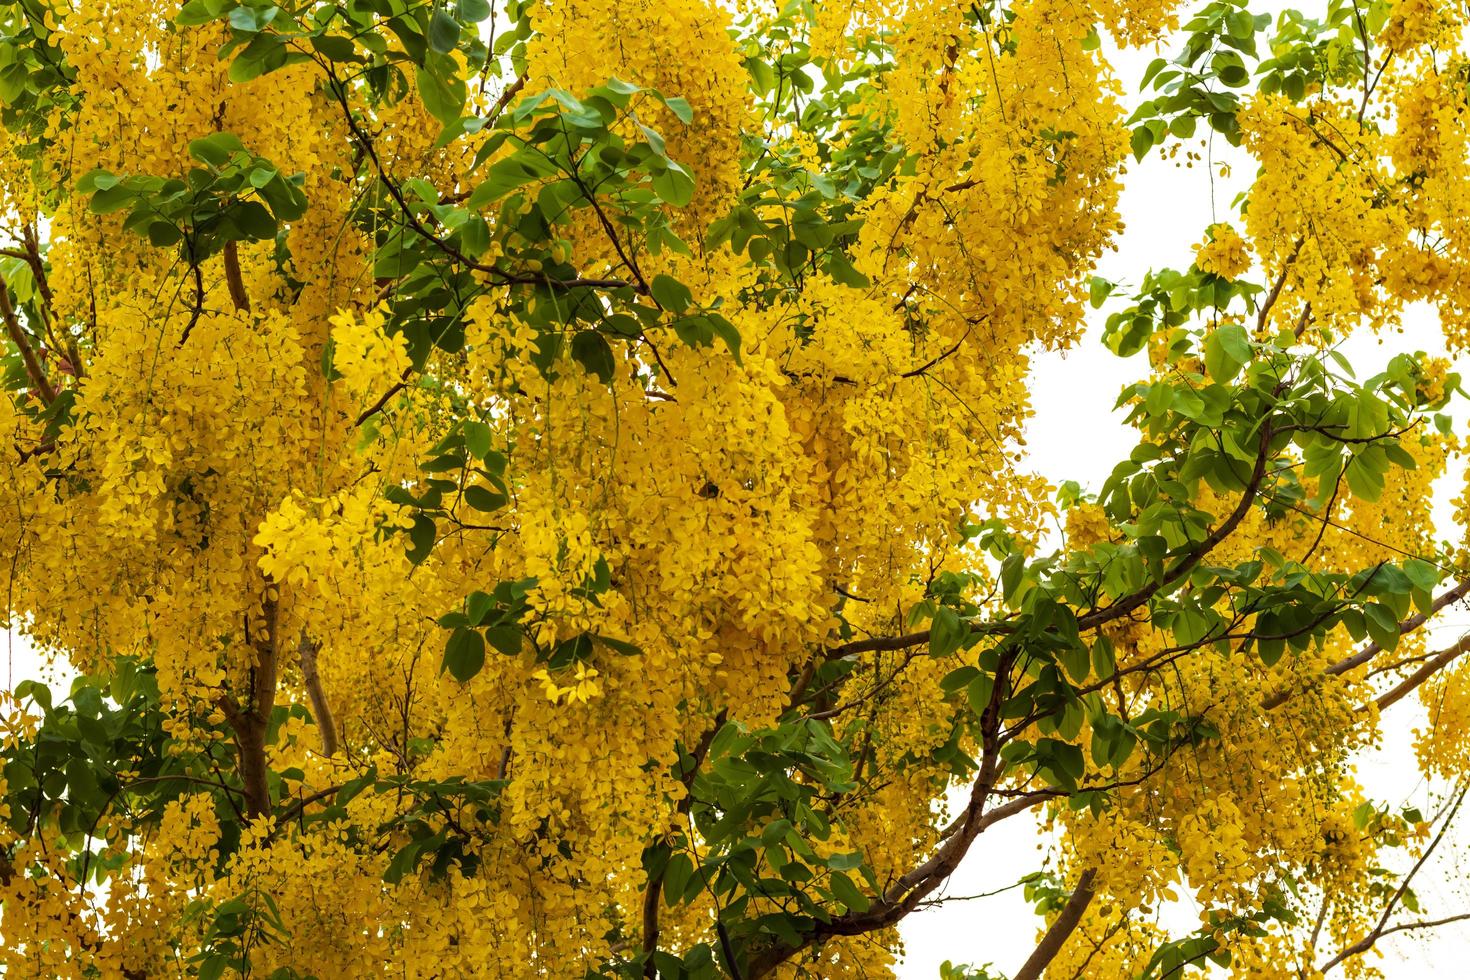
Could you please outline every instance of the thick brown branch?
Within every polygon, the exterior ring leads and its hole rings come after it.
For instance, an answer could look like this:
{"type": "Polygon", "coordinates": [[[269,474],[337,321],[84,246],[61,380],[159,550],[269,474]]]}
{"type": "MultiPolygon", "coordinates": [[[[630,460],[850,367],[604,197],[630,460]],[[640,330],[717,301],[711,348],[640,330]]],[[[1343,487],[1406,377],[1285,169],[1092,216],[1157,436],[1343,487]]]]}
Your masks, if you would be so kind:
{"type": "Polygon", "coordinates": [[[1263,331],[1273,308],[1283,292],[1290,269],[1295,262],[1305,242],[1304,236],[1297,239],[1292,250],[1286,258],[1280,271],[1260,309],[1258,316],[1257,331],[1263,331]]]}
{"type": "Polygon", "coordinates": [[[1096,870],[1088,867],[1081,875],[1071,896],[1032,954],[1011,980],[1038,980],[1079,924],[1095,893],[1092,886],[1096,870]]]}
{"type": "Polygon", "coordinates": [[[510,103],[523,89],[526,83],[526,76],[522,74],[517,76],[514,80],[498,97],[486,115],[484,124],[486,129],[495,122],[510,103]]]}
{"type": "Polygon", "coordinates": [[[7,334],[19,350],[25,370],[38,396],[48,406],[55,400],[57,392],[47,377],[18,320],[9,295],[8,287],[0,282],[0,317],[3,317],[7,334]]]}
{"type": "Polygon", "coordinates": [[[311,705],[311,711],[319,732],[322,754],[327,757],[335,756],[337,749],[337,736],[334,718],[322,688],[318,670],[317,657],[321,646],[303,631],[299,643],[299,663],[306,692],[311,705]]]}
{"type": "Polygon", "coordinates": [[[1439,671],[1470,650],[1470,633],[1467,633],[1454,645],[1434,655],[1417,670],[1393,688],[1376,699],[1376,704],[1380,711],[1389,707],[1419,687],[1439,671]]]}
{"type": "Polygon", "coordinates": [[[273,808],[269,788],[265,741],[276,694],[278,637],[278,602],[266,597],[260,635],[249,637],[256,661],[250,670],[249,702],[242,706],[228,695],[222,697],[219,703],[234,733],[237,747],[239,773],[243,786],[247,817],[256,818],[268,815],[273,808]]]}
{"type": "MultiPolygon", "coordinates": [[[[861,935],[896,924],[917,907],[954,872],[985,825],[983,815],[1003,768],[1000,758],[999,705],[1008,692],[1008,684],[999,680],[981,717],[981,760],[966,808],[953,834],[943,841],[928,859],[899,878],[864,912],[850,912],[814,926],[795,945],[781,940],[753,950],[746,967],[746,980],[753,980],[770,975],[782,964],[802,950],[821,943],[832,937],[861,935]]],[[[1008,677],[1016,655],[1012,653],[1003,657],[997,673],[998,679],[1008,677]]]]}
{"type": "Polygon", "coordinates": [[[1168,589],[1182,580],[1236,529],[1250,511],[1264,479],[1274,431],[1269,420],[1263,426],[1254,467],[1236,507],[1227,518],[1159,580],[1109,605],[1077,618],[1078,630],[1089,630],[1122,617],[1145,604],[1158,592],[1168,589]]]}
{"type": "MultiPolygon", "coordinates": [[[[1434,615],[1447,606],[1464,598],[1470,593],[1470,578],[1434,599],[1428,612],[1421,612],[1405,619],[1398,624],[1400,635],[1405,635],[1416,630],[1422,626],[1434,615]]],[[[1358,653],[1334,664],[1327,668],[1326,673],[1333,675],[1344,673],[1371,660],[1383,651],[1378,643],[1370,643],[1358,653]]]]}
{"type": "Polygon", "coordinates": [[[354,427],[359,427],[374,415],[381,411],[393,397],[407,387],[406,379],[396,383],[369,407],[358,416],[354,423],[354,427]]]}
{"type": "Polygon", "coordinates": [[[22,238],[23,250],[0,249],[0,255],[21,259],[30,267],[40,301],[38,308],[45,331],[59,349],[64,345],[65,353],[73,374],[79,378],[85,376],[74,339],[66,332],[59,338],[51,332],[56,320],[54,296],[49,281],[40,249],[40,241],[33,223],[27,223],[22,226],[22,238]]]}
{"type": "Polygon", "coordinates": [[[195,290],[195,300],[190,313],[190,317],[178,340],[177,347],[182,348],[187,342],[203,313],[206,296],[201,269],[198,262],[191,262],[191,269],[195,290]]]}
{"type": "Polygon", "coordinates": [[[223,262],[228,292],[237,311],[248,312],[251,308],[248,294],[245,288],[239,263],[237,243],[232,240],[225,243],[223,254],[223,262]]]}
{"type": "MultiPolygon", "coordinates": [[[[1446,607],[1466,597],[1470,592],[1470,578],[1434,598],[1429,611],[1418,613],[1403,620],[1398,625],[1399,635],[1403,636],[1418,630],[1436,614],[1446,607]]],[[[1356,653],[1334,663],[1325,669],[1324,674],[1328,676],[1337,676],[1368,663],[1384,651],[1382,646],[1375,642],[1371,642],[1356,653]]],[[[1262,705],[1265,710],[1275,709],[1303,691],[1303,687],[1280,690],[1263,701],[1262,705]]]]}

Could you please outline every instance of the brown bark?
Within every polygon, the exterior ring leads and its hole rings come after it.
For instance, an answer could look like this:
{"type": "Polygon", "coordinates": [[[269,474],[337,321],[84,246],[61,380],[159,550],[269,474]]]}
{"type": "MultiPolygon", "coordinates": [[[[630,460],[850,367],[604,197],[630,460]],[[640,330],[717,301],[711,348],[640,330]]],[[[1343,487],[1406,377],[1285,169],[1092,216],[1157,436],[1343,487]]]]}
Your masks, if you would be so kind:
{"type": "Polygon", "coordinates": [[[260,633],[252,638],[246,631],[257,660],[250,670],[248,701],[243,706],[227,694],[219,702],[234,733],[237,747],[238,764],[247,816],[254,819],[269,814],[273,809],[269,790],[265,740],[276,695],[278,636],[278,601],[267,596],[263,605],[263,618],[260,633]]]}
{"type": "Polygon", "coordinates": [[[335,756],[337,749],[337,735],[334,718],[320,682],[317,659],[321,644],[311,639],[303,631],[299,644],[299,664],[303,678],[303,683],[311,705],[311,711],[319,733],[322,754],[328,757],[335,756]]]}
{"type": "Polygon", "coordinates": [[[1066,941],[1076,929],[1095,893],[1092,886],[1096,869],[1088,868],[1082,874],[1071,896],[1032,954],[1011,980],[1039,980],[1043,972],[1060,951],[1066,941]]]}
{"type": "Polygon", "coordinates": [[[239,262],[237,243],[229,240],[224,246],[223,259],[226,281],[230,297],[237,311],[248,312],[251,308],[248,294],[245,289],[239,262]]]}

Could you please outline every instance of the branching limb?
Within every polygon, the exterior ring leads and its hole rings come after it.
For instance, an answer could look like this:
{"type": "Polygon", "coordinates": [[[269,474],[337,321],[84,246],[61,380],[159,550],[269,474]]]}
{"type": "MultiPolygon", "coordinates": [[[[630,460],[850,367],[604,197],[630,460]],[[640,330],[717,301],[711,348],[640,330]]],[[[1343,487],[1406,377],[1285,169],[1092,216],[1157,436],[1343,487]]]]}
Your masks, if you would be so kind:
{"type": "MultiPolygon", "coordinates": [[[[664,871],[650,876],[646,886],[642,911],[642,931],[643,976],[651,980],[657,976],[652,954],[657,950],[660,932],[659,917],[664,871]]],[[[694,781],[716,735],[727,719],[727,712],[721,710],[689,754],[690,760],[679,776],[686,792],[677,805],[674,825],[678,826],[688,813],[693,801],[691,790],[694,781]]]]}
{"type": "Polygon", "coordinates": [[[263,632],[252,637],[247,630],[247,638],[257,659],[250,671],[249,701],[243,706],[227,693],[217,701],[235,735],[239,772],[244,789],[246,816],[252,819],[268,815],[271,810],[265,739],[276,695],[278,603],[268,597],[264,601],[263,632]]]}
{"type": "Polygon", "coordinates": [[[322,756],[333,757],[337,750],[337,736],[334,718],[320,682],[317,659],[321,644],[311,639],[303,630],[298,646],[299,662],[305,689],[311,704],[311,711],[320,735],[322,756]]]}
{"type": "MultiPolygon", "coordinates": [[[[1404,636],[1420,628],[1436,614],[1446,607],[1465,598],[1470,592],[1470,578],[1443,593],[1434,599],[1429,610],[1407,618],[1398,624],[1399,635],[1404,636]]],[[[1340,675],[1369,662],[1383,652],[1383,648],[1377,642],[1371,642],[1352,655],[1336,662],[1325,669],[1324,673],[1328,676],[1340,675]]],[[[1303,691],[1302,687],[1281,690],[1261,702],[1264,709],[1273,710],[1303,691]]]]}
{"type": "Polygon", "coordinates": [[[226,281],[230,297],[237,311],[249,312],[251,308],[249,297],[244,285],[239,260],[237,243],[233,240],[226,242],[223,252],[223,261],[226,281]]]}
{"type": "Polygon", "coordinates": [[[1160,579],[1113,603],[1077,618],[1078,630],[1090,630],[1122,617],[1145,604],[1157,593],[1168,589],[1185,579],[1202,560],[1232,534],[1250,511],[1261,488],[1270,454],[1270,445],[1275,431],[1268,420],[1263,426],[1253,469],[1235,509],[1208,535],[1160,579]]]}
{"type": "MultiPolygon", "coordinates": [[[[1385,906],[1375,927],[1366,935],[1355,943],[1347,947],[1318,969],[1324,974],[1351,957],[1366,953],[1385,935],[1403,928],[1427,928],[1430,923],[1414,924],[1403,927],[1387,928],[1387,922],[1403,898],[1414,878],[1437,848],[1452,824],[1470,788],[1469,784],[1461,787],[1454,803],[1435,837],[1402,881],[1385,906]]],[[[1439,924],[1466,916],[1456,916],[1433,924],[1439,924]]]]}
{"type": "Polygon", "coordinates": [[[1083,871],[1071,896],[1032,954],[1011,980],[1039,980],[1043,972],[1060,951],[1067,940],[1075,930],[1095,894],[1092,886],[1097,869],[1089,868],[1083,871]]]}
{"type": "Polygon", "coordinates": [[[1470,650],[1470,633],[1467,633],[1454,645],[1434,655],[1412,674],[1393,688],[1376,699],[1376,704],[1380,711],[1392,705],[1419,687],[1436,673],[1470,650]]]}
{"type": "Polygon", "coordinates": [[[1009,684],[1004,681],[1015,661],[1015,653],[1003,657],[997,673],[998,681],[981,718],[981,759],[968,803],[953,834],[943,841],[928,859],[899,878],[865,912],[851,912],[817,924],[794,944],[783,940],[754,950],[746,966],[746,979],[752,980],[771,975],[785,962],[803,950],[837,936],[861,935],[896,924],[917,907],[953,873],[983,828],[983,814],[1002,772],[999,704],[1008,694],[1009,684]]]}
{"type": "Polygon", "coordinates": [[[187,342],[203,313],[206,296],[201,269],[198,262],[190,262],[195,290],[195,301],[190,314],[190,318],[180,336],[177,346],[182,348],[187,342]]]}
{"type": "Polygon", "coordinates": [[[1298,238],[1284,262],[1280,271],[1258,313],[1257,332],[1264,331],[1271,312],[1283,292],[1289,272],[1299,255],[1305,243],[1305,236],[1298,238]]]}
{"type": "Polygon", "coordinates": [[[55,400],[57,393],[47,377],[42,366],[18,320],[10,298],[8,287],[0,282],[0,317],[3,317],[7,334],[19,350],[25,370],[37,395],[48,406],[55,400]]]}

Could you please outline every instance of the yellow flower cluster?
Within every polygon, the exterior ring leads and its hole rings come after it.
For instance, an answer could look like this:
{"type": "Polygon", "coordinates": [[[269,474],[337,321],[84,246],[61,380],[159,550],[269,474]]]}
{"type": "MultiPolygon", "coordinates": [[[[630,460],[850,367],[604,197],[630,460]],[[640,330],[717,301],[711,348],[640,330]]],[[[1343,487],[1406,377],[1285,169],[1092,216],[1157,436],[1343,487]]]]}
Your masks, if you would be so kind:
{"type": "Polygon", "coordinates": [[[1211,228],[1209,237],[1200,245],[1196,247],[1195,264],[1201,270],[1232,281],[1242,276],[1252,266],[1247,244],[1230,224],[1217,224],[1211,228]]]}

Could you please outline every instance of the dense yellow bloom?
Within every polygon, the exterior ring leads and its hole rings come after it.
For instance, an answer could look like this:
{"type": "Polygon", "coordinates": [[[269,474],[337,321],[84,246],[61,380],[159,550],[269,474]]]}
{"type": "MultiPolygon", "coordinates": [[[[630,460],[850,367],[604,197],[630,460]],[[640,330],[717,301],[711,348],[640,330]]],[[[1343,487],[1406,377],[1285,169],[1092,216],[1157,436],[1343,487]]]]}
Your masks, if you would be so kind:
{"type": "MultiPolygon", "coordinates": [[[[1188,12],[1175,1],[1022,0],[1006,5],[887,0],[808,4],[554,0],[473,16],[480,3],[302,8],[102,0],[28,10],[0,33],[0,90],[13,140],[0,150],[5,349],[0,508],[9,625],[84,674],[64,712],[33,688],[0,699],[0,902],[0,972],[15,976],[187,977],[223,965],[258,976],[552,977],[694,975],[869,977],[893,972],[902,916],[925,904],[989,822],[1045,808],[1049,875],[1029,882],[1050,928],[1066,927],[1053,975],[1130,976],[1188,938],[1244,976],[1305,977],[1368,933],[1385,907],[1381,865],[1429,851],[1428,821],[1372,802],[1352,772],[1401,683],[1431,709],[1415,745],[1422,772],[1448,782],[1470,772],[1470,670],[1438,662],[1414,619],[1460,574],[1470,547],[1439,547],[1431,501],[1463,445],[1433,421],[1458,388],[1448,360],[1410,356],[1354,388],[1319,354],[1357,329],[1401,328],[1410,303],[1433,304],[1452,351],[1470,344],[1470,112],[1462,10],[1410,0],[1374,13],[1371,71],[1350,71],[1360,35],[1345,25],[1311,81],[1222,94],[1199,119],[1235,136],[1260,170],[1248,195],[1127,317],[1153,374],[1127,395],[1143,437],[1102,500],[1051,485],[1023,461],[1033,391],[1032,357],[1079,342],[1097,260],[1117,242],[1122,174],[1140,140],[1101,44],[1167,41],[1188,12]],[[1158,911],[1193,902],[1200,932],[1171,936],[1158,911]],[[59,763],[27,748],[80,747],[59,763]]],[[[1212,31],[1257,36],[1251,17],[1233,6],[1212,31]]]]}
{"type": "Polygon", "coordinates": [[[1219,276],[1225,279],[1237,279],[1250,268],[1251,260],[1246,244],[1233,227],[1227,224],[1212,227],[1210,237],[1196,249],[1195,264],[1202,270],[1219,276]]]}

